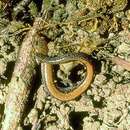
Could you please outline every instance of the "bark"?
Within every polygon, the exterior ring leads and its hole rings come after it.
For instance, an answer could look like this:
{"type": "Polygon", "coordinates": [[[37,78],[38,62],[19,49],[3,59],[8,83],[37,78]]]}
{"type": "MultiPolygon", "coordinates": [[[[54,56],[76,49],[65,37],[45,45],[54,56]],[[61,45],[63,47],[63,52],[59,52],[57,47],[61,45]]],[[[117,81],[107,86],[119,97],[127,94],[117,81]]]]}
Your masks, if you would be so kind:
{"type": "Polygon", "coordinates": [[[4,116],[4,120],[2,126],[2,130],[17,130],[22,120],[22,118],[25,106],[27,102],[30,91],[32,87],[31,82],[32,82],[32,78],[35,72],[36,63],[35,60],[34,47],[34,43],[35,45],[34,39],[40,26],[41,20],[40,18],[36,18],[36,19],[33,26],[30,30],[25,37],[21,46],[21,47],[16,64],[14,68],[14,70],[11,81],[9,85],[9,89],[5,105],[4,116]]]}

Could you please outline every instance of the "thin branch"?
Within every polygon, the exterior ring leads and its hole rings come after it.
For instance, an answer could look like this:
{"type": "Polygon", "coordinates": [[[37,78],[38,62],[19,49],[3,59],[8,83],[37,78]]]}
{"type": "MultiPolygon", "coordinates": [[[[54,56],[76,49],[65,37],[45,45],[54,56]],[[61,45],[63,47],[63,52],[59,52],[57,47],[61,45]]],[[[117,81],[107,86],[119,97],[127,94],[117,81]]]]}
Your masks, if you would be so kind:
{"type": "Polygon", "coordinates": [[[37,34],[38,28],[39,28],[41,23],[41,19],[40,18],[36,18],[36,19],[33,26],[27,34],[25,38],[22,43],[18,58],[16,63],[11,81],[9,85],[9,89],[7,99],[5,104],[4,117],[5,117],[3,122],[2,129],[3,130],[17,130],[18,126],[20,126],[20,122],[21,123],[24,110],[25,106],[27,102],[30,91],[32,87],[31,84],[32,78],[35,72],[36,62],[35,63],[34,50],[34,44],[35,44],[34,40],[37,34]]]}

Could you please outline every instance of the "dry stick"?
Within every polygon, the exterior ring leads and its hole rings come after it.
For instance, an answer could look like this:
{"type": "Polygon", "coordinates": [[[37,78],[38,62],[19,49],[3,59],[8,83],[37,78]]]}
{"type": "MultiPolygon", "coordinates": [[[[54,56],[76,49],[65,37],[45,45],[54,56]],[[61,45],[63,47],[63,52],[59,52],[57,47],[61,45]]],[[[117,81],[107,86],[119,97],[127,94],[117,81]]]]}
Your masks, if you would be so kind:
{"type": "Polygon", "coordinates": [[[128,71],[130,71],[130,62],[127,61],[119,57],[113,57],[112,60],[112,62],[118,65],[119,65],[128,71]]]}
{"type": "Polygon", "coordinates": [[[41,26],[38,24],[41,24],[41,19],[39,18],[38,17],[35,21],[33,26],[27,34],[25,38],[22,43],[18,58],[17,62],[16,63],[11,81],[9,85],[9,89],[5,105],[4,115],[5,117],[2,126],[2,130],[17,130],[20,125],[26,103],[27,103],[28,97],[32,86],[31,85],[32,78],[34,74],[35,70],[36,64],[34,56],[34,50],[33,46],[34,42],[33,42],[35,37],[37,34],[38,28],[41,26]]]}

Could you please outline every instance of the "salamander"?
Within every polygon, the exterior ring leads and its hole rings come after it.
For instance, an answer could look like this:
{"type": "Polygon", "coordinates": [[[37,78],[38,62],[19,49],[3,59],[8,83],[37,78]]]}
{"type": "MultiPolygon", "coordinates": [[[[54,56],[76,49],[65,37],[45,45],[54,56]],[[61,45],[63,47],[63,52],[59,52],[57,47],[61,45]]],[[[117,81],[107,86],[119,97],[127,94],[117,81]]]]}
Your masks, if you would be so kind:
{"type": "Polygon", "coordinates": [[[63,55],[55,57],[51,57],[45,56],[41,54],[37,54],[36,58],[38,62],[43,63],[41,64],[42,72],[43,79],[48,89],[52,96],[53,96],[58,99],[62,101],[65,101],[72,100],[81,95],[90,85],[92,81],[93,77],[93,72],[94,74],[93,67],[93,66],[89,59],[87,55],[83,53],[68,53],[63,55]],[[65,93],[66,92],[61,92],[58,88],[54,82],[53,71],[53,64],[60,64],[70,62],[72,61],[76,61],[84,66],[86,70],[87,75],[83,82],[75,89],[69,92],[65,93]]]}

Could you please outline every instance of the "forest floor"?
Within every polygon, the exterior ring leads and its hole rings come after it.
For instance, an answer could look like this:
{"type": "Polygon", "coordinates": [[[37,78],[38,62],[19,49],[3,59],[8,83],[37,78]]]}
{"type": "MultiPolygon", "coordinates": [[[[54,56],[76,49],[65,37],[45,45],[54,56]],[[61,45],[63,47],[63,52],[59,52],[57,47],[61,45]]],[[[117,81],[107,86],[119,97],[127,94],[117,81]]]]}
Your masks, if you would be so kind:
{"type": "MultiPolygon", "coordinates": [[[[96,0],[46,0],[42,1],[30,0],[12,0],[8,1],[0,1],[0,129],[3,130],[79,130],[130,130],[130,2],[126,0],[103,0],[94,1],[96,0]],[[87,54],[91,59],[94,70],[93,80],[87,90],[75,99],[68,101],[61,101],[51,95],[45,84],[43,73],[40,64],[35,63],[35,51],[51,57],[56,57],[72,52],[77,53],[81,52],[87,54]]],[[[60,89],[67,91],[68,87],[78,85],[85,76],[84,69],[75,62],[71,62],[55,66],[55,78],[60,89]],[[74,73],[71,78],[71,73],[74,73]]]]}

